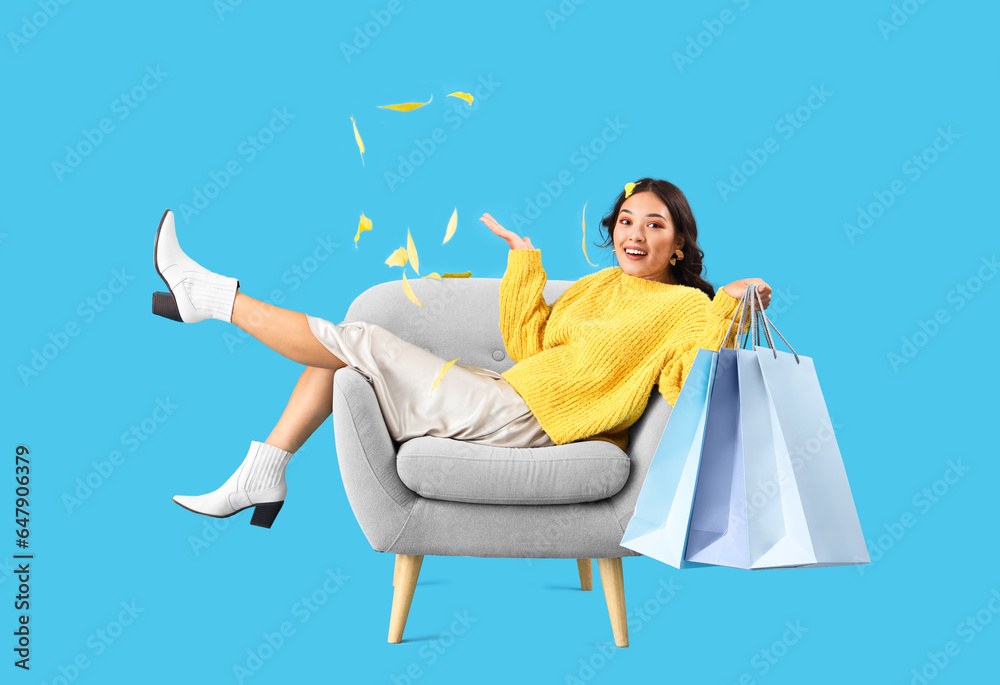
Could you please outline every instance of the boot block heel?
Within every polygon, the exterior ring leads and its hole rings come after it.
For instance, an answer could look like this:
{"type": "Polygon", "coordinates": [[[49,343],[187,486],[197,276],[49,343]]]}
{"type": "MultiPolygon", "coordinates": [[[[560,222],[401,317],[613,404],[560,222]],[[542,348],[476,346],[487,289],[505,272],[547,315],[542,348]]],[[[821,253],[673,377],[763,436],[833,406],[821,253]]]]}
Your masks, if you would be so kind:
{"type": "Polygon", "coordinates": [[[253,516],[251,521],[251,525],[268,528],[272,526],[274,520],[283,506],[283,499],[282,501],[256,505],[253,516]]]}
{"type": "Polygon", "coordinates": [[[179,322],[183,322],[174,295],[168,292],[154,292],[152,299],[152,312],[157,315],[179,322]]]}

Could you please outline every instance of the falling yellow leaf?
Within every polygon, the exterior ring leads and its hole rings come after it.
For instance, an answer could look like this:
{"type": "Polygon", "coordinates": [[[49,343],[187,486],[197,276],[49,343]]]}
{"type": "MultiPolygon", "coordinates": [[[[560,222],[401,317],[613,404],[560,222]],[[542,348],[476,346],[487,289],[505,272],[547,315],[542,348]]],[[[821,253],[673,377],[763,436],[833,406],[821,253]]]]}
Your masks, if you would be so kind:
{"type": "Polygon", "coordinates": [[[431,390],[432,394],[434,390],[438,386],[445,373],[457,362],[459,358],[457,358],[448,362],[442,366],[434,381],[431,390]]]}
{"type": "Polygon", "coordinates": [[[409,229],[408,227],[407,240],[407,246],[406,251],[408,256],[409,262],[413,267],[415,272],[419,275],[419,265],[417,252],[409,229]]]}
{"type": "Polygon", "coordinates": [[[408,282],[404,271],[402,280],[405,293],[410,300],[419,306],[423,306],[421,302],[417,298],[411,288],[408,282]]]}
{"type": "Polygon", "coordinates": [[[637,183],[627,183],[625,186],[625,197],[626,199],[630,196],[634,189],[637,183]]]}
{"type": "Polygon", "coordinates": [[[589,256],[587,255],[586,242],[586,226],[585,219],[586,201],[583,208],[583,242],[582,242],[584,254],[586,259],[591,266],[598,266],[589,260],[589,256]]]}
{"type": "Polygon", "coordinates": [[[354,240],[356,249],[358,247],[357,243],[361,235],[361,232],[364,231],[372,230],[372,221],[369,219],[362,213],[360,218],[358,230],[354,240]]]}
{"type": "Polygon", "coordinates": [[[364,164],[363,154],[365,150],[362,140],[352,116],[350,116],[352,123],[357,144],[359,148],[361,155],[363,166],[364,164]]]}
{"type": "Polygon", "coordinates": [[[424,106],[432,101],[433,95],[426,103],[414,102],[400,103],[391,105],[379,106],[377,107],[390,109],[398,111],[409,111],[424,106]]]}
{"type": "Polygon", "coordinates": [[[440,280],[444,278],[467,278],[471,277],[471,270],[470,272],[458,273],[447,273],[440,275],[436,272],[426,275],[421,278],[434,278],[440,280]]]}
{"type": "Polygon", "coordinates": [[[470,94],[465,92],[457,91],[447,95],[463,99],[470,105],[472,104],[474,97],[470,94]]]}
{"type": "Polygon", "coordinates": [[[456,230],[457,226],[457,208],[455,208],[450,218],[447,226],[446,235],[442,243],[443,244],[447,243],[454,234],[456,230]]]}
{"type": "Polygon", "coordinates": [[[406,250],[402,247],[397,248],[384,263],[390,266],[405,266],[407,262],[407,255],[406,250]]]}

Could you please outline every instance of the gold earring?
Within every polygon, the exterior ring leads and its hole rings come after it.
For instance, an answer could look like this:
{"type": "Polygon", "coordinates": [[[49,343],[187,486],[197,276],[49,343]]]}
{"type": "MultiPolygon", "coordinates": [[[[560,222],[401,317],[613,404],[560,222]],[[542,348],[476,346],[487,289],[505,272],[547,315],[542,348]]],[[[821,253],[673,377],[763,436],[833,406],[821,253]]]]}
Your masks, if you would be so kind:
{"type": "Polygon", "coordinates": [[[680,249],[676,249],[674,254],[675,256],[671,259],[670,264],[675,266],[677,259],[683,259],[684,255],[680,249]]]}

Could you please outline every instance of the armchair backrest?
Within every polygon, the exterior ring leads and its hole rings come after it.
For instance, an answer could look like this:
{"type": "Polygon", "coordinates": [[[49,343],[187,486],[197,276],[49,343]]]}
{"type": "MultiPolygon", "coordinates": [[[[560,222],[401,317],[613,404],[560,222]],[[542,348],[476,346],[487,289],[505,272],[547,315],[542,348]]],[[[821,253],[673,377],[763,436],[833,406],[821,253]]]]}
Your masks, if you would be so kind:
{"type": "MultiPolygon", "coordinates": [[[[407,297],[401,280],[375,285],[358,295],[348,309],[344,321],[364,320],[382,327],[403,339],[448,360],[457,358],[464,364],[484,367],[501,373],[515,364],[507,355],[499,325],[499,278],[444,278],[440,280],[423,278],[407,281],[422,306],[415,304],[407,297]]],[[[543,297],[550,306],[573,282],[569,280],[548,280],[543,291],[543,297]]]]}

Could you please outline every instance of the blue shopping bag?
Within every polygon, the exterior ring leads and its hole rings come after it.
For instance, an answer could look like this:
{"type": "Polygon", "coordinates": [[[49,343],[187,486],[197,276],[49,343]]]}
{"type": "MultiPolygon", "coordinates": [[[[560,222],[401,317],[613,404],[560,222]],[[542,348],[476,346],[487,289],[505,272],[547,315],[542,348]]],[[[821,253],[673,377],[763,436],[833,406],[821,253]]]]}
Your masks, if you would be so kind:
{"type": "Polygon", "coordinates": [[[650,464],[637,499],[635,509],[622,538],[620,545],[678,568],[694,567],[706,565],[685,561],[685,554],[691,509],[696,487],[706,422],[707,406],[716,366],[717,352],[700,348],[686,378],[650,464]]]}
{"type": "Polygon", "coordinates": [[[749,564],[749,552],[747,542],[747,521],[739,515],[746,507],[744,482],[745,478],[743,452],[740,427],[740,402],[737,351],[721,347],[718,357],[716,372],[711,390],[698,486],[693,504],[686,560],[708,564],[723,565],[747,568],[749,564]]]}
{"type": "MultiPolygon", "coordinates": [[[[780,568],[868,563],[868,557],[843,464],[811,359],[802,355],[775,351],[768,327],[773,327],[760,306],[756,312],[770,346],[746,350],[721,348],[711,393],[700,473],[692,511],[686,561],[748,569],[780,568]]],[[[748,288],[740,308],[758,297],[754,286],[748,288]]],[[[751,337],[759,337],[755,317],[751,317],[751,337]]]]}
{"type": "MultiPolygon", "coordinates": [[[[763,347],[755,349],[776,427],[775,434],[780,441],[783,453],[789,455],[791,475],[801,505],[815,560],[799,562],[792,558],[785,560],[774,558],[769,563],[784,566],[833,566],[871,563],[843,460],[834,433],[832,423],[819,383],[812,359],[807,356],[775,350],[763,347]]],[[[773,325],[763,316],[764,326],[773,325]]]]}

